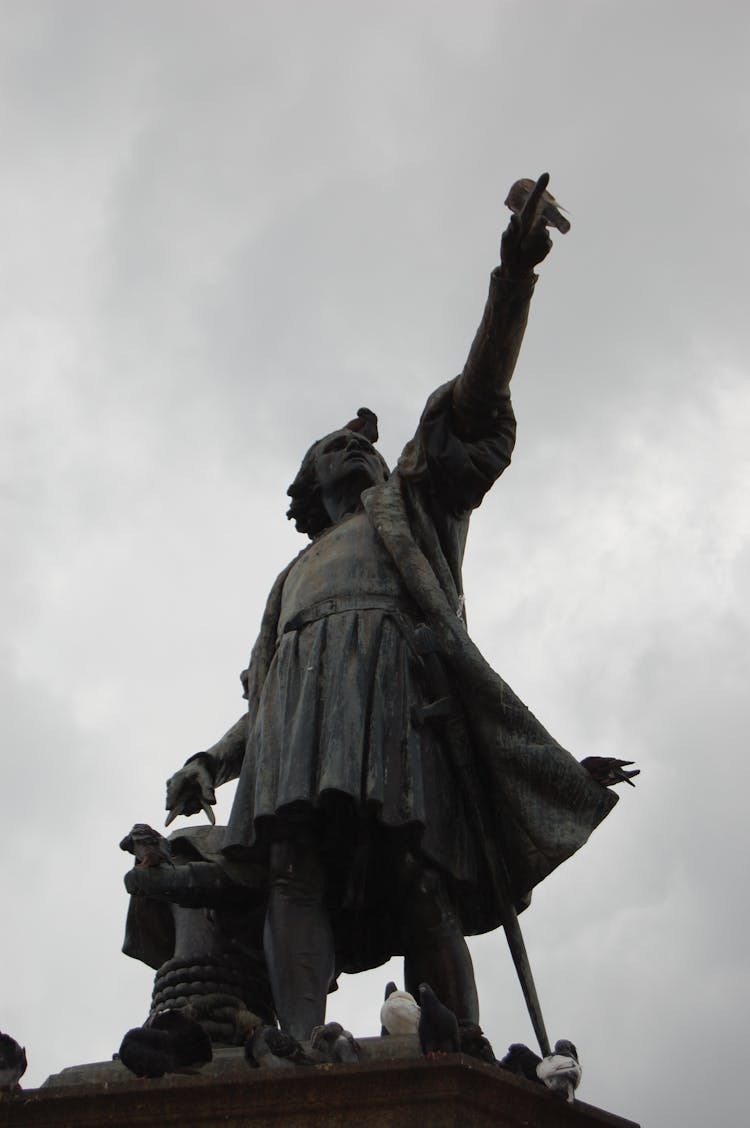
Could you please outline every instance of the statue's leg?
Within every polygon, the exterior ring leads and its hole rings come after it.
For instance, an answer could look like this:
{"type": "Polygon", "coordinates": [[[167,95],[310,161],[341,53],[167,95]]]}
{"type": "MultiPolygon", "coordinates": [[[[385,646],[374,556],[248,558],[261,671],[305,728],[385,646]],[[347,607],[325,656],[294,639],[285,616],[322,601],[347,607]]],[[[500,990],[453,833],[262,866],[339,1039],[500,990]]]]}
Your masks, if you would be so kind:
{"type": "Polygon", "coordinates": [[[417,997],[419,983],[428,982],[443,1003],[460,1018],[479,1022],[479,1007],[472,960],[459,923],[446,892],[444,881],[437,870],[410,859],[406,866],[406,885],[403,912],[405,936],[404,980],[406,989],[417,997]]]}
{"type": "Polygon", "coordinates": [[[264,929],[264,949],[275,1007],[282,1029],[300,1040],[308,1039],[313,1027],[324,1022],[327,992],[334,976],[335,960],[333,934],[324,902],[325,876],[323,865],[313,844],[306,837],[272,844],[270,856],[270,893],[264,929]]]}

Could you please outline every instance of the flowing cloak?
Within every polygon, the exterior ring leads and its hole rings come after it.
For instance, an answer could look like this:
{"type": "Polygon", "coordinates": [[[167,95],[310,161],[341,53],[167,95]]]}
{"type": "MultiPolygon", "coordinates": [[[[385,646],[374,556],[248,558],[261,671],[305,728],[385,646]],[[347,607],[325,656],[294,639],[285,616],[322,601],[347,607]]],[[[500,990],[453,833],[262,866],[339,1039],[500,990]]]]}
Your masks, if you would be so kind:
{"type": "MultiPolygon", "coordinates": [[[[480,856],[501,858],[517,909],[527,906],[533,888],[581,846],[618,800],[616,794],[598,784],[550,734],[487,662],[468,635],[463,614],[461,566],[470,512],[509,462],[516,431],[507,386],[523,333],[531,290],[505,285],[495,272],[486,311],[462,376],[438,389],[428,400],[417,430],[388,481],[363,493],[364,510],[376,537],[398,573],[405,593],[434,637],[459,714],[440,736],[460,791],[463,777],[473,782],[463,801],[464,817],[471,824],[473,802],[482,802],[484,834],[471,826],[480,860],[469,882],[453,881],[450,892],[465,935],[490,931],[501,923],[502,911],[480,856]],[[475,380],[467,388],[465,376],[471,365],[506,371],[491,394],[475,380]],[[463,379],[462,408],[478,422],[468,440],[457,407],[457,384],[463,379]]],[[[284,584],[297,560],[280,574],[270,594],[245,679],[250,712],[212,750],[217,784],[240,775],[224,844],[224,853],[231,858],[253,857],[257,843],[257,795],[265,786],[252,737],[256,714],[283,630],[280,621],[284,584]]],[[[396,927],[384,921],[388,914],[371,902],[368,924],[349,945],[338,942],[340,969],[354,970],[373,966],[404,950],[396,927]],[[379,916],[380,937],[373,939],[374,915],[379,916]]]]}

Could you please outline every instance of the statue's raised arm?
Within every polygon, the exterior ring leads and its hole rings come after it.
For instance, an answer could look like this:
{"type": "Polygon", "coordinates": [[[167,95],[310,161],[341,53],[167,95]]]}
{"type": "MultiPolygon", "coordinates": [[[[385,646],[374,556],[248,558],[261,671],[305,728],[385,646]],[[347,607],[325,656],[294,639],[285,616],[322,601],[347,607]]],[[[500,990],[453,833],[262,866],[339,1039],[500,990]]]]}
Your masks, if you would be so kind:
{"type": "Polygon", "coordinates": [[[544,214],[541,210],[549,177],[544,173],[528,193],[519,211],[514,211],[501,240],[501,265],[493,271],[486,306],[464,369],[453,390],[453,406],[458,429],[466,438],[491,433],[495,422],[507,405],[509,387],[524,335],[530,302],[536,280],[533,270],[549,253],[552,246],[544,214]]]}

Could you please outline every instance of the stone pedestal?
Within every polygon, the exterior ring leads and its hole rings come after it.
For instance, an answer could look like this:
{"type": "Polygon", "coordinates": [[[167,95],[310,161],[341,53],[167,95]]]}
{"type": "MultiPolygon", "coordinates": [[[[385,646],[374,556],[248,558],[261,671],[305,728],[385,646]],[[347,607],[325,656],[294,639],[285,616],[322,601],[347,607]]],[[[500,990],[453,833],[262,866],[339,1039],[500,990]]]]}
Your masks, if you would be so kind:
{"type": "Polygon", "coordinates": [[[0,1128],[205,1128],[397,1128],[639,1128],[634,1123],[581,1102],[568,1104],[542,1087],[463,1055],[449,1055],[433,1063],[419,1056],[387,1057],[379,1049],[393,1054],[402,1039],[364,1039],[363,1060],[357,1065],[318,1065],[285,1071],[251,1070],[245,1063],[241,1049],[219,1050],[213,1062],[198,1074],[143,1081],[133,1078],[118,1062],[74,1067],[48,1079],[43,1087],[0,1099],[0,1128]],[[393,1042],[392,1047],[366,1045],[393,1042]]]}

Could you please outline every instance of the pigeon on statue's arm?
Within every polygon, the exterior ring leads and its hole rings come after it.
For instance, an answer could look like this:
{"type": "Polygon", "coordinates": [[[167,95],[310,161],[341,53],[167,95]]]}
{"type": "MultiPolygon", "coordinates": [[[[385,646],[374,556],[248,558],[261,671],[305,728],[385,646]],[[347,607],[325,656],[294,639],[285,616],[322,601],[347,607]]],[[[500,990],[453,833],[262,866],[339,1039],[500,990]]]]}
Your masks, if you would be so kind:
{"type": "Polygon", "coordinates": [[[136,859],[135,865],[141,868],[145,868],[163,865],[174,865],[168,840],[148,824],[136,823],[131,830],[119,843],[120,849],[134,855],[136,859]]]}
{"type": "MultiPolygon", "coordinates": [[[[564,234],[570,230],[570,221],[561,213],[564,211],[549,191],[545,190],[541,195],[538,213],[546,227],[554,227],[564,234]]],[[[521,214],[535,186],[535,181],[529,178],[523,178],[516,181],[511,187],[505,201],[505,206],[515,214],[521,214]]]]}
{"type": "Polygon", "coordinates": [[[610,787],[622,782],[627,783],[631,786],[636,787],[631,778],[640,774],[640,769],[625,770],[635,762],[609,757],[589,756],[580,761],[581,766],[585,768],[596,782],[603,786],[610,787]]]}

